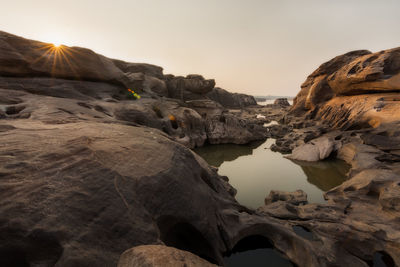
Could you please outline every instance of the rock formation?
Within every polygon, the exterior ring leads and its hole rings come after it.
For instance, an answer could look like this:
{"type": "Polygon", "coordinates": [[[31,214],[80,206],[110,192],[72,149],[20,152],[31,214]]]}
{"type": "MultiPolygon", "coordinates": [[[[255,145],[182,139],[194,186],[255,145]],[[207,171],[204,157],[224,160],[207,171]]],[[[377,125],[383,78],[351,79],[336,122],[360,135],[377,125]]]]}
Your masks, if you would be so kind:
{"type": "Polygon", "coordinates": [[[138,246],[126,251],[122,254],[117,267],[179,267],[194,266],[215,267],[218,265],[211,264],[205,260],[189,252],[176,249],[172,247],[163,246],[159,245],[145,245],[141,246],[138,246]]]}
{"type": "Polygon", "coordinates": [[[286,107],[244,107],[255,103],[254,98],[235,94],[216,88],[213,80],[207,80],[197,75],[178,77],[163,75],[161,67],[146,64],[130,63],[106,58],[87,49],[63,47],[56,49],[51,45],[25,39],[0,32],[0,266],[116,266],[121,254],[120,266],[147,263],[150,255],[156,262],[222,264],[222,256],[232,251],[239,242],[261,238],[266,239],[298,266],[369,266],[377,255],[392,265],[400,265],[399,192],[400,154],[398,124],[398,96],[396,87],[397,49],[385,51],[374,59],[367,51],[352,52],[327,63],[310,76],[297,97],[291,114],[285,115],[286,107]],[[267,201],[268,205],[252,210],[240,205],[234,198],[236,190],[208,164],[188,148],[210,143],[245,143],[269,136],[278,138],[276,148],[284,147],[289,152],[299,145],[309,144],[317,146],[319,159],[329,155],[345,160],[352,166],[348,181],[326,193],[327,204],[305,204],[306,198],[300,191],[294,195],[276,191],[267,201]],[[360,90],[339,76],[356,66],[357,83],[370,89],[360,90]],[[143,97],[139,100],[130,100],[127,88],[132,88],[143,97]],[[282,124],[262,127],[269,120],[277,120],[282,124]],[[335,146],[320,144],[316,139],[333,141],[335,146]],[[300,228],[311,233],[307,238],[295,231],[300,228]],[[387,86],[377,93],[375,86],[381,83],[387,86]],[[364,96],[360,92],[375,93],[364,96]],[[384,66],[378,76],[379,66],[384,66]],[[292,114],[304,114],[298,118],[292,114]]]}
{"type": "Polygon", "coordinates": [[[400,266],[399,196],[400,154],[400,135],[398,130],[400,123],[400,84],[399,80],[400,66],[400,49],[396,48],[375,53],[364,51],[355,51],[337,57],[322,65],[307,78],[295,100],[292,108],[277,127],[286,127],[290,129],[276,143],[276,150],[293,152],[289,157],[304,160],[320,160],[329,155],[345,161],[351,165],[347,181],[326,193],[327,204],[310,204],[296,207],[288,202],[279,201],[260,208],[261,213],[283,219],[288,219],[301,225],[313,233],[314,241],[319,240],[322,248],[335,253],[350,253],[357,256],[362,262],[352,264],[359,266],[378,266],[378,261],[385,266],[400,266]]]}
{"type": "Polygon", "coordinates": [[[290,104],[287,99],[288,98],[277,98],[274,102],[275,105],[279,105],[285,107],[290,106],[290,104]]]}

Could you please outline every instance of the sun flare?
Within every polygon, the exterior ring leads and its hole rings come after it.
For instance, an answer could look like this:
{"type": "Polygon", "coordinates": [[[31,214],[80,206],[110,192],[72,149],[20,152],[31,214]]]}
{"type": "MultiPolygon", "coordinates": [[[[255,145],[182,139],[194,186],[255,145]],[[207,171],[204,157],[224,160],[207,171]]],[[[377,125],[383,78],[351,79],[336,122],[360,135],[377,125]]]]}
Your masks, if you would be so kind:
{"type": "Polygon", "coordinates": [[[56,48],[60,47],[62,44],[58,42],[53,42],[53,46],[56,48]]]}

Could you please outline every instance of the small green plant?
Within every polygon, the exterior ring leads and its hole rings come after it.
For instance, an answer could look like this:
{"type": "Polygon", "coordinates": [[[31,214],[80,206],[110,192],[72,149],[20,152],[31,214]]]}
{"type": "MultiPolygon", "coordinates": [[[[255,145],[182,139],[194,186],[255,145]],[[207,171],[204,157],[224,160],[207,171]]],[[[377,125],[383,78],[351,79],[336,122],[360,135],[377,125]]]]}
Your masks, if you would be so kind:
{"type": "Polygon", "coordinates": [[[136,99],[140,99],[142,97],[139,95],[131,89],[127,88],[129,89],[127,89],[129,93],[128,94],[128,98],[136,100],[136,99]]]}

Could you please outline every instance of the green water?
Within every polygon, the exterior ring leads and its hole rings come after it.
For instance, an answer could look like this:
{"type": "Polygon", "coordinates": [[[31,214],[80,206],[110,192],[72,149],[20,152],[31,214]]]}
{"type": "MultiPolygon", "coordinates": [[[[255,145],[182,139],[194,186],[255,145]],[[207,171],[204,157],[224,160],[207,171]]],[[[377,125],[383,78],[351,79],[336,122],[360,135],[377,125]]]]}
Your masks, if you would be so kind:
{"type": "Polygon", "coordinates": [[[238,191],[236,197],[239,203],[246,206],[254,209],[264,205],[264,200],[271,190],[292,191],[300,189],[306,192],[310,203],[324,203],[323,193],[346,180],[346,174],[350,167],[342,161],[336,160],[328,160],[315,163],[297,162],[292,161],[285,158],[280,153],[271,151],[269,148],[276,140],[270,139],[264,142],[254,143],[250,145],[234,145],[230,144],[218,145],[212,145],[194,149],[201,156],[210,164],[219,168],[218,174],[228,176],[230,184],[238,191]]]}

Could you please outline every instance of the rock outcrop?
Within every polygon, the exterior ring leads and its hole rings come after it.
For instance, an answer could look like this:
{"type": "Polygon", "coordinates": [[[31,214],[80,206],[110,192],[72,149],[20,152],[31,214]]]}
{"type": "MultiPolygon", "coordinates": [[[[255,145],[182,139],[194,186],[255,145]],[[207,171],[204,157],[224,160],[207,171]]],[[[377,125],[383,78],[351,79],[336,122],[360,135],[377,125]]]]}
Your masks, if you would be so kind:
{"type": "Polygon", "coordinates": [[[221,88],[217,87],[207,94],[207,97],[212,100],[219,103],[223,106],[227,108],[241,108],[249,106],[256,105],[257,103],[253,96],[247,95],[245,94],[231,93],[221,88]]]}
{"type": "MultiPolygon", "coordinates": [[[[220,119],[218,123],[226,125],[240,142],[248,142],[255,138],[265,138],[263,134],[250,132],[244,118],[227,110],[216,102],[206,99],[198,105],[156,96],[166,94],[161,68],[146,64],[133,64],[109,59],[83,48],[54,47],[49,44],[28,40],[1,32],[0,37],[0,227],[0,266],[115,266],[122,252],[134,246],[163,244],[194,253],[213,263],[222,263],[222,255],[234,246],[226,233],[230,233],[229,224],[237,225],[224,213],[247,214],[253,212],[238,204],[234,198],[235,191],[226,180],[187,147],[201,146],[207,138],[207,119],[200,115],[199,105],[214,120],[226,114],[235,123],[231,124],[220,119]],[[136,85],[142,98],[130,101],[127,86],[136,85]],[[241,135],[241,130],[247,134],[246,141],[241,135]],[[205,108],[208,104],[216,108],[212,109],[205,108]]],[[[234,142],[235,138],[226,133],[224,139],[234,142]]],[[[203,79],[193,75],[186,78],[191,81],[203,79]]],[[[211,83],[202,94],[213,88],[211,83]]]]}
{"type": "Polygon", "coordinates": [[[118,267],[185,267],[189,266],[196,267],[216,267],[217,265],[212,264],[194,254],[171,247],[159,245],[144,245],[135,247],[126,251],[121,255],[118,265],[118,267]]]}
{"type": "Polygon", "coordinates": [[[290,106],[290,104],[287,99],[288,98],[277,98],[274,102],[275,105],[277,105],[281,106],[286,107],[290,106]]]}
{"type": "Polygon", "coordinates": [[[301,226],[312,234],[311,242],[322,242],[320,249],[333,252],[357,255],[358,259],[353,264],[359,266],[400,266],[400,258],[399,200],[396,194],[399,190],[400,160],[399,133],[400,117],[399,48],[374,53],[363,51],[354,51],[338,57],[322,65],[307,78],[295,100],[290,112],[280,121],[290,130],[276,141],[277,150],[287,150],[292,152],[292,157],[304,160],[320,160],[329,155],[345,161],[352,166],[348,172],[348,180],[325,193],[326,204],[311,204],[296,206],[287,201],[276,201],[257,210],[262,214],[285,220],[301,226]]]}
{"type": "Polygon", "coordinates": [[[364,50],[350,52],[340,56],[336,57],[328,62],[321,65],[317,70],[312,73],[302,85],[301,90],[294,100],[292,112],[296,114],[300,114],[318,108],[323,103],[339,96],[371,94],[383,94],[397,91],[400,92],[400,48],[395,48],[374,53],[364,50]]]}

